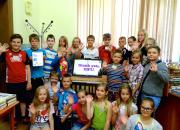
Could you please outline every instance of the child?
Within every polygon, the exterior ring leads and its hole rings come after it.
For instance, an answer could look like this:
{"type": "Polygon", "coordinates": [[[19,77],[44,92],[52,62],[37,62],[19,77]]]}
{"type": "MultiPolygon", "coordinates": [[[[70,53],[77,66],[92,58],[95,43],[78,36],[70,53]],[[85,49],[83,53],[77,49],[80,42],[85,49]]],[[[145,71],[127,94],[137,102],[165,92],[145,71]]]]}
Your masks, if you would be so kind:
{"type": "Polygon", "coordinates": [[[147,51],[148,47],[155,45],[156,45],[156,40],[152,38],[147,38],[146,42],[145,40],[145,45],[144,46],[141,50],[143,58],[142,63],[143,66],[145,66],[148,61],[147,56],[147,51]]]}
{"type": "Polygon", "coordinates": [[[165,85],[165,84],[169,82],[169,76],[168,69],[165,63],[164,63],[159,60],[160,52],[160,48],[157,46],[150,46],[147,51],[147,55],[149,62],[149,63],[145,65],[143,75],[142,88],[141,86],[142,92],[141,98],[148,97],[153,98],[155,106],[155,110],[157,109],[161,100],[161,98],[163,95],[163,89],[165,85]]]}
{"type": "Polygon", "coordinates": [[[72,81],[71,80],[71,76],[69,74],[65,74],[62,79],[63,90],[57,92],[56,96],[57,97],[53,99],[56,101],[58,100],[58,107],[59,115],[57,118],[56,116],[55,124],[57,124],[58,129],[65,130],[67,129],[68,130],[70,129],[70,127],[69,123],[71,123],[71,120],[69,119],[70,113],[71,115],[72,110],[70,106],[73,104],[68,102],[69,101],[68,97],[71,96],[72,96],[74,101],[72,102],[77,103],[77,97],[76,93],[72,88],[71,90],[71,85],[72,81]],[[60,117],[60,120],[59,118],[60,117]]]}
{"type": "Polygon", "coordinates": [[[44,67],[44,74],[45,82],[48,82],[49,80],[50,73],[52,69],[52,63],[56,56],[57,56],[57,52],[53,49],[53,47],[55,43],[55,39],[54,35],[50,34],[47,36],[47,48],[45,49],[46,57],[44,67]]]}
{"type": "Polygon", "coordinates": [[[36,88],[42,85],[44,85],[44,74],[43,65],[41,62],[39,66],[39,64],[35,64],[36,62],[40,60],[42,61],[46,58],[45,53],[45,51],[41,49],[38,48],[39,44],[39,38],[37,34],[31,34],[29,37],[29,41],[31,45],[31,48],[26,50],[26,52],[30,61],[31,75],[32,90],[31,93],[31,102],[34,96],[34,94],[36,90],[36,88]],[[35,55],[40,54],[41,54],[42,58],[41,56],[40,59],[37,60],[37,57],[40,57],[35,55]]]}
{"type": "Polygon", "coordinates": [[[104,63],[108,64],[112,62],[111,55],[116,49],[113,45],[110,45],[111,38],[111,34],[107,33],[103,35],[103,41],[104,45],[103,45],[98,48],[99,52],[99,56],[101,60],[103,60],[104,63]]]}
{"type": "Polygon", "coordinates": [[[143,46],[144,48],[144,43],[148,36],[147,32],[143,29],[141,29],[140,31],[139,29],[138,35],[138,39],[137,40],[138,44],[138,48],[141,49],[143,46]]]}
{"type": "Polygon", "coordinates": [[[128,74],[130,86],[131,86],[133,96],[133,100],[136,104],[137,103],[137,99],[139,92],[140,86],[143,76],[143,69],[144,69],[142,65],[141,64],[142,57],[141,52],[140,50],[136,50],[132,52],[132,56],[131,58],[132,64],[130,65],[129,66],[128,74]]]}
{"type": "Polygon", "coordinates": [[[60,80],[62,80],[63,75],[67,73],[71,74],[72,72],[72,68],[70,60],[67,56],[67,52],[65,47],[61,47],[59,51],[59,55],[58,57],[56,56],[52,64],[53,68],[59,75],[60,80]]]}
{"type": "Polygon", "coordinates": [[[128,38],[128,46],[130,47],[129,50],[130,51],[134,50],[135,42],[136,42],[136,38],[133,36],[132,36],[128,38]]]}
{"type": "Polygon", "coordinates": [[[126,43],[126,37],[123,37],[123,36],[119,38],[119,48],[117,48],[123,52],[121,63],[121,64],[126,65],[128,61],[129,55],[128,51],[125,47],[126,43]]]}
{"type": "Polygon", "coordinates": [[[110,124],[112,112],[112,108],[111,104],[106,98],[107,93],[108,93],[106,84],[102,83],[97,86],[96,93],[96,97],[94,101],[92,101],[93,99],[90,95],[86,97],[87,105],[87,117],[90,121],[92,118],[92,123],[91,127],[92,127],[96,130],[108,130],[110,128],[110,124]]]}
{"type": "Polygon", "coordinates": [[[112,112],[113,110],[112,119],[112,123],[114,127],[114,130],[125,130],[126,123],[128,118],[132,115],[136,113],[137,113],[137,107],[133,102],[132,91],[129,85],[127,84],[123,84],[121,88],[119,90],[119,99],[118,99],[112,103],[112,112]]]}
{"type": "MultiPolygon", "coordinates": [[[[16,94],[17,98],[17,99],[20,103],[20,117],[21,115],[24,123],[26,119],[25,120],[26,105],[29,101],[30,102],[28,97],[27,96],[27,90],[31,90],[32,89],[31,82],[31,74],[30,70],[29,61],[26,52],[21,50],[21,46],[23,42],[23,39],[21,35],[19,34],[13,34],[10,39],[10,47],[8,50],[8,44],[6,44],[0,45],[0,61],[5,61],[6,63],[6,82],[7,92],[10,93],[16,94]]],[[[19,115],[17,107],[16,110],[16,118],[20,118],[19,115]]]]}
{"type": "Polygon", "coordinates": [[[31,123],[30,130],[54,130],[54,123],[52,113],[53,115],[54,111],[51,102],[50,104],[50,99],[48,91],[45,87],[46,86],[41,86],[37,88],[35,94],[32,104],[29,107],[30,117],[31,123]]]}
{"type": "Polygon", "coordinates": [[[126,129],[127,130],[163,130],[162,126],[154,119],[151,116],[154,110],[154,105],[155,105],[153,100],[151,98],[147,97],[143,99],[141,105],[141,109],[140,107],[141,114],[136,114],[131,116],[127,122],[126,129]]]}
{"type": "Polygon", "coordinates": [[[87,108],[86,95],[86,91],[81,89],[80,91],[79,89],[77,96],[78,94],[78,103],[72,105],[72,111],[76,113],[77,113],[78,119],[73,125],[74,126],[70,129],[72,130],[88,130],[89,126],[90,128],[91,122],[91,121],[87,119],[87,108]]]}
{"type": "MultiPolygon", "coordinates": [[[[68,40],[66,36],[61,36],[59,40],[59,42],[57,51],[58,53],[61,47],[65,47],[67,50],[68,46],[68,40]]],[[[59,57],[59,52],[58,55],[59,57]]]]}
{"type": "Polygon", "coordinates": [[[107,84],[108,88],[108,100],[111,101],[111,102],[116,100],[116,97],[118,93],[119,89],[119,86],[120,88],[122,83],[126,83],[127,81],[125,69],[125,67],[120,64],[120,63],[122,59],[122,51],[118,50],[117,50],[113,53],[112,57],[113,61],[113,63],[108,65],[104,64],[103,63],[102,73],[107,74],[108,86],[107,84]]]}
{"type": "Polygon", "coordinates": [[[81,52],[82,52],[82,53],[84,56],[84,58],[89,59],[95,59],[99,57],[99,54],[98,49],[93,46],[93,45],[95,41],[95,37],[93,35],[89,35],[87,38],[87,47],[84,47],[81,52]]]}
{"type": "Polygon", "coordinates": [[[81,43],[81,39],[78,37],[74,37],[72,42],[72,46],[69,48],[68,47],[68,52],[67,53],[68,57],[72,58],[70,57],[75,56],[75,58],[82,58],[83,57],[81,51],[83,48],[83,44],[81,43]]]}

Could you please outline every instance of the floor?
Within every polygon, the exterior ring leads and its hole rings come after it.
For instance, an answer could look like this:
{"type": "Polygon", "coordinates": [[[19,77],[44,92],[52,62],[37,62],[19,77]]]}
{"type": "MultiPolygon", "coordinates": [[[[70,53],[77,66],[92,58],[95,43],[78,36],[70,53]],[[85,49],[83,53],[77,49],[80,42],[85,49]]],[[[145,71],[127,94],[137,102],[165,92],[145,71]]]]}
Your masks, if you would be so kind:
{"type": "MultiPolygon", "coordinates": [[[[10,125],[8,117],[4,117],[6,118],[0,119],[0,130],[10,130],[10,125]]],[[[27,124],[23,124],[22,122],[18,122],[16,128],[15,126],[15,130],[29,130],[29,125],[27,124]]]]}

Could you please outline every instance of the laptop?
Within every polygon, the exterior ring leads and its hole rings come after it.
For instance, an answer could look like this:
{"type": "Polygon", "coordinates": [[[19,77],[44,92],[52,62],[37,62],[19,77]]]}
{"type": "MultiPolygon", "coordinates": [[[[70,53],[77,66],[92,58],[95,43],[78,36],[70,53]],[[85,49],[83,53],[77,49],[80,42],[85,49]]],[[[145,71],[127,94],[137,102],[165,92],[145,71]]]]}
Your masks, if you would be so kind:
{"type": "Polygon", "coordinates": [[[102,60],[98,59],[75,59],[73,69],[73,75],[76,76],[87,76],[98,77],[99,71],[101,69],[102,65],[102,60]]]}

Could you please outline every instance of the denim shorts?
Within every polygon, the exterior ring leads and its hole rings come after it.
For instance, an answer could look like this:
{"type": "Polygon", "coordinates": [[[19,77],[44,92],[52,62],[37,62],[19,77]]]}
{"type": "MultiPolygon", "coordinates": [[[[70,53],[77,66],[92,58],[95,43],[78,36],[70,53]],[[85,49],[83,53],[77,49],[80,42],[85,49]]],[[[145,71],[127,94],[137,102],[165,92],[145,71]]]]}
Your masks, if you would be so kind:
{"type": "Polygon", "coordinates": [[[48,122],[42,123],[38,123],[34,122],[36,123],[32,124],[31,123],[30,130],[32,130],[36,128],[43,129],[48,127],[49,129],[50,127],[50,126],[48,122]]]}

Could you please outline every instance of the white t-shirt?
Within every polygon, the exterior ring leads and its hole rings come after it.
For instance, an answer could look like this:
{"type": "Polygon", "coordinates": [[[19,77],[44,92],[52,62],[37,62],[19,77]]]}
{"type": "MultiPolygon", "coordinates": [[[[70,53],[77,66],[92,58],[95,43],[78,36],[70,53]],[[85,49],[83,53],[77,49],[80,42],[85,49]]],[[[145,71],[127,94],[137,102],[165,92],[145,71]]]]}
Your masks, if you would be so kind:
{"type": "Polygon", "coordinates": [[[87,48],[88,47],[84,47],[82,51],[81,51],[84,56],[84,58],[94,59],[99,57],[99,52],[97,48],[93,48],[92,50],[87,48]]]}

